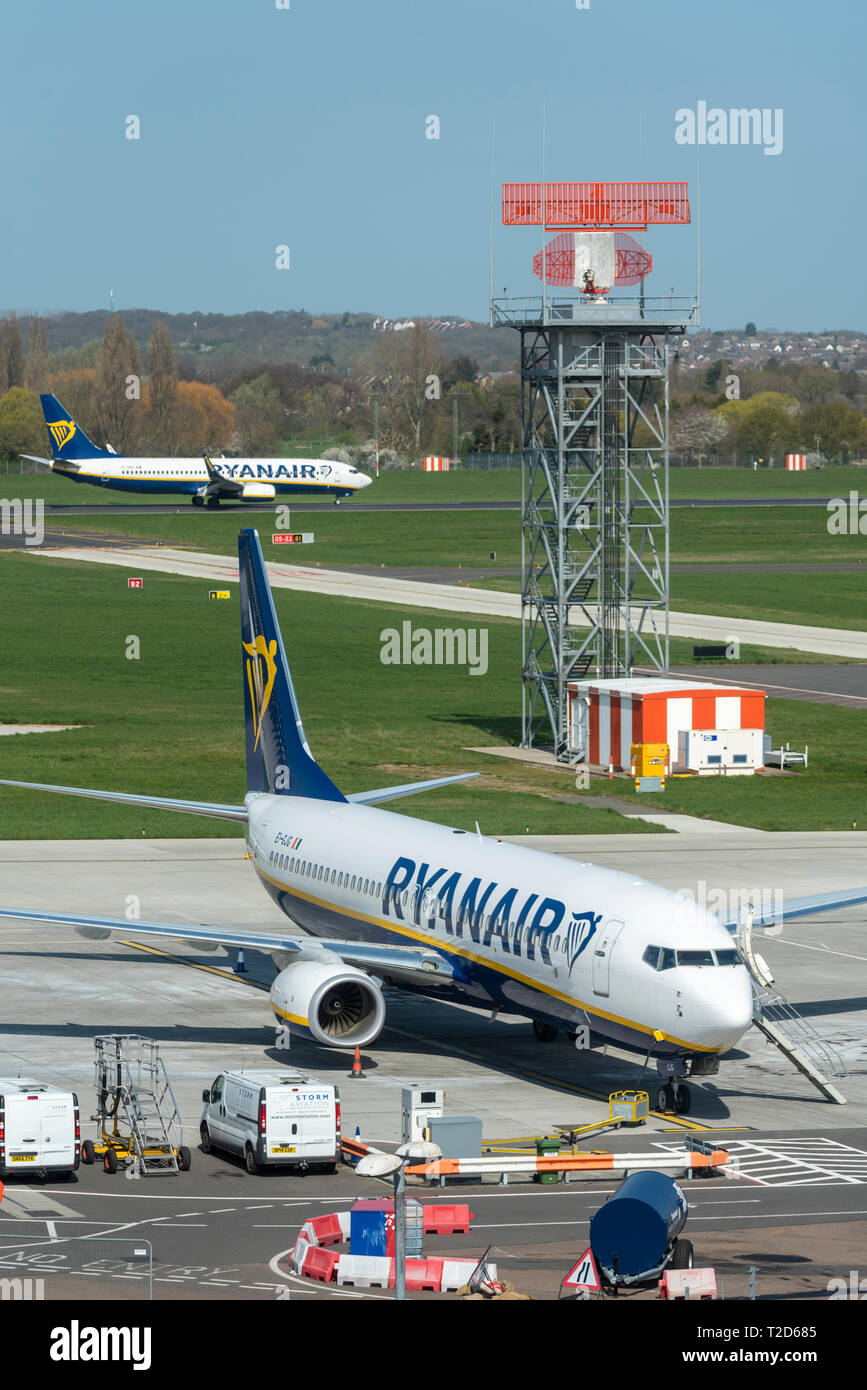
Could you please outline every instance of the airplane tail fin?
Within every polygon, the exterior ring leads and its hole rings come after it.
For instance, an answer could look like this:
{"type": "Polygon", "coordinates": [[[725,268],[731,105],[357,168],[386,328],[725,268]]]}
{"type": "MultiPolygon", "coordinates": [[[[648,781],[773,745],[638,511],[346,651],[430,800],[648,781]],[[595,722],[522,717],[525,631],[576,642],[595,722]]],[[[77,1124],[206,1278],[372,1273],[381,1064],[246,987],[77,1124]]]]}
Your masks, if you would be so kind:
{"type": "Polygon", "coordinates": [[[72,462],[93,458],[111,457],[110,453],[95,446],[85,433],[53,394],[43,393],[40,397],[51,446],[53,460],[72,462]]]}
{"type": "Polygon", "coordinates": [[[248,790],[343,802],[347,800],[313,758],[306,738],[288,664],[257,532],[253,529],[241,529],[238,542],[241,609],[241,626],[248,790]]]}

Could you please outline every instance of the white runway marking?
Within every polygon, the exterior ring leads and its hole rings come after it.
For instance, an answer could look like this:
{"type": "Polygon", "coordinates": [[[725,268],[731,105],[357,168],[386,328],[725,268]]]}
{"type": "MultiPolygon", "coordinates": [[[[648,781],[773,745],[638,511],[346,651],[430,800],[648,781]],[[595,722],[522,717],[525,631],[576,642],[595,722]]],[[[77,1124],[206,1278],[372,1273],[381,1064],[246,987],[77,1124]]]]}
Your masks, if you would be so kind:
{"type": "MultiPolygon", "coordinates": [[[[735,1139],[726,1143],[726,1149],[735,1161],[731,1169],[737,1177],[765,1187],[776,1187],[858,1185],[867,1183],[867,1152],[825,1137],[771,1139],[764,1142],[747,1139],[735,1139]]],[[[657,1141],[653,1146],[669,1152],[679,1151],[676,1145],[657,1141]]]]}

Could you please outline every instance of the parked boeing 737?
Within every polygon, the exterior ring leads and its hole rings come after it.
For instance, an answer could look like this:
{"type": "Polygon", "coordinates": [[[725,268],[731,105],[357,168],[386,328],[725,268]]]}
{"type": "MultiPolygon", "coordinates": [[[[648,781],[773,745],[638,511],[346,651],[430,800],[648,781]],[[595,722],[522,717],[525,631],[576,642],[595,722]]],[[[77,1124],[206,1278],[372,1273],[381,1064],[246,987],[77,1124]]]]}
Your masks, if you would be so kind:
{"type": "MultiPolygon", "coordinates": [[[[691,1104],[684,1078],[710,1076],[752,1023],[751,979],[731,936],[733,927],[682,896],[630,873],[618,872],[375,808],[377,803],[464,779],[467,774],[344,795],[315,760],[305,735],[257,534],[249,529],[240,532],[241,653],[246,725],[247,791],[243,804],[230,805],[13,781],[4,784],[227,819],[243,826],[250,858],[265,889],[293,925],[290,932],[209,927],[1,907],[0,918],[72,926],[89,939],[108,938],[112,932],[263,951],[272,956],[277,972],[269,993],[273,1012],[288,1031],[330,1046],[353,1048],[373,1044],[386,1020],[383,983],[453,1001],[529,1017],[540,1040],[588,1028],[590,1040],[624,1047],[655,1063],[661,1079],[657,1104],[685,1113],[691,1104]]],[[[775,920],[867,900],[866,888],[787,902],[775,920]]]]}
{"type": "Polygon", "coordinates": [[[53,394],[40,395],[53,457],[22,456],[49,465],[53,472],[77,481],[124,492],[188,495],[194,506],[218,507],[221,500],[267,502],[296,492],[310,496],[333,495],[335,504],[368,486],[372,479],[347,463],[325,459],[261,458],[237,459],[125,457],[95,445],[53,394]]]}

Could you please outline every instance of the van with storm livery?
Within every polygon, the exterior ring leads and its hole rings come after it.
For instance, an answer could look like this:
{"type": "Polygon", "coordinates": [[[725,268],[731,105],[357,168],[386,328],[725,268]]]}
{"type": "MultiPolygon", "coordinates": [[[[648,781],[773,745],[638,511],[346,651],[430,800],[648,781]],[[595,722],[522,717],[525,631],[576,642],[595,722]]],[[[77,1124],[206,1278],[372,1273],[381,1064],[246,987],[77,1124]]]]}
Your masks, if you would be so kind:
{"type": "Polygon", "coordinates": [[[200,1127],[202,1149],[206,1154],[217,1148],[243,1157],[247,1171],[252,1174],[275,1167],[294,1168],[320,1167],[332,1172],[341,1156],[340,1103],[337,1088],[293,1070],[222,1071],[202,1094],[204,1106],[200,1127]]]}

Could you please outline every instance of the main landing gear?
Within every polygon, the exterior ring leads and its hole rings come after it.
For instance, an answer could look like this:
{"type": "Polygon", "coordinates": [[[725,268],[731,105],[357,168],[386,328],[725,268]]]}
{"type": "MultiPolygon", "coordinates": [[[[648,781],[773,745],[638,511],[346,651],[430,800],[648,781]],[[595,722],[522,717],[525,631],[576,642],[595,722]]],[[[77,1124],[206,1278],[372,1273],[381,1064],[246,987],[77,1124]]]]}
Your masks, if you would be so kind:
{"type": "Polygon", "coordinates": [[[552,1042],[557,1038],[559,1031],[557,1027],[537,1020],[533,1020],[532,1024],[534,1036],[538,1042],[552,1042]]]}
{"type": "Polygon", "coordinates": [[[687,1115],[691,1108],[691,1092],[689,1086],[676,1080],[659,1087],[657,1094],[657,1109],[663,1112],[687,1115]]]}
{"type": "Polygon", "coordinates": [[[191,502],[194,507],[201,507],[204,505],[204,501],[203,497],[197,494],[193,494],[191,498],[191,502]]]}

